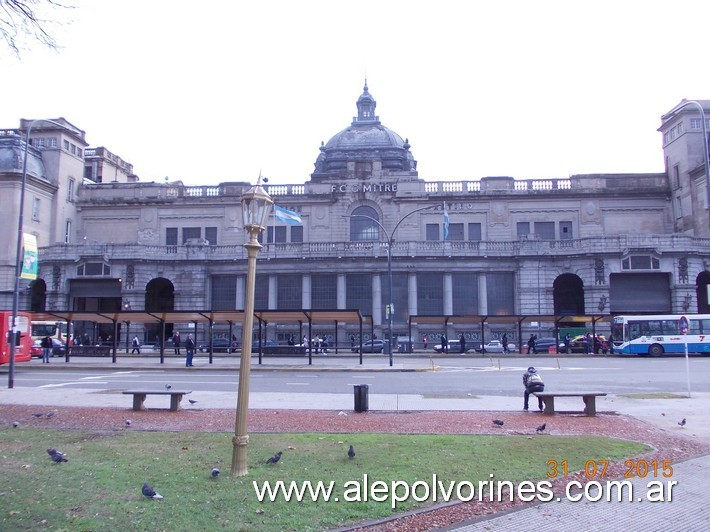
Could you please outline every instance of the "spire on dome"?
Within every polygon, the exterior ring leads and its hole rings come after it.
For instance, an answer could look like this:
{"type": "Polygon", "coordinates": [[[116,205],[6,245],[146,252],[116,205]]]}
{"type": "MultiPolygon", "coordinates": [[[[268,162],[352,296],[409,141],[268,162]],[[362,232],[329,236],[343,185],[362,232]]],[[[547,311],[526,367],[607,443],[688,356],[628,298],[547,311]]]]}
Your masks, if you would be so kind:
{"type": "Polygon", "coordinates": [[[365,79],[365,83],[363,88],[363,92],[356,103],[358,111],[358,116],[353,119],[353,124],[370,123],[375,124],[379,124],[379,118],[375,114],[376,102],[368,90],[367,79],[365,79]]]}

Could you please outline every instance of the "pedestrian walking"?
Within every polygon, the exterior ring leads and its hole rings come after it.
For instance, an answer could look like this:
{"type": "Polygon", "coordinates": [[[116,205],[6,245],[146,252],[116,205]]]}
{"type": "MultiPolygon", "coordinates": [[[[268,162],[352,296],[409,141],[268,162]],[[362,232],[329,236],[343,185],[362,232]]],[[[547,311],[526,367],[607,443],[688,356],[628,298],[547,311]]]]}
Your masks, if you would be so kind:
{"type": "Polygon", "coordinates": [[[132,344],[133,350],[132,348],[131,354],[135,353],[140,354],[140,342],[137,335],[133,337],[132,344]]]}
{"type": "Polygon", "coordinates": [[[423,345],[424,349],[427,349],[428,343],[428,336],[426,333],[423,337],[423,345]]]}

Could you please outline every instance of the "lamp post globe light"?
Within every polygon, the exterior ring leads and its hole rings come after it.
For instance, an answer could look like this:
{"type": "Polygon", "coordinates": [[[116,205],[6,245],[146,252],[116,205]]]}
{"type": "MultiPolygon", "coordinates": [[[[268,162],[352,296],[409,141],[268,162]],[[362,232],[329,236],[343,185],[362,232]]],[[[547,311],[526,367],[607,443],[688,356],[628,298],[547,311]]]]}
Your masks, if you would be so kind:
{"type": "Polygon", "coordinates": [[[15,351],[17,344],[19,329],[19,302],[20,282],[22,271],[22,254],[24,206],[27,177],[27,165],[30,135],[32,129],[36,123],[45,122],[53,124],[63,129],[63,125],[49,119],[35,119],[28,122],[24,138],[22,173],[20,191],[20,197],[18,217],[18,226],[17,233],[15,273],[11,321],[11,329],[12,333],[9,340],[10,354],[8,373],[8,388],[14,388],[14,383],[15,351]]]}
{"type": "Polygon", "coordinates": [[[366,218],[378,225],[384,234],[387,242],[387,263],[388,277],[389,297],[387,317],[388,317],[388,334],[389,340],[387,349],[389,358],[389,367],[393,366],[393,355],[392,351],[393,337],[393,325],[394,303],[393,290],[392,267],[392,248],[394,241],[394,236],[398,228],[403,221],[414,213],[429,209],[436,207],[436,204],[424,207],[418,208],[411,211],[398,220],[390,235],[382,224],[376,219],[366,215],[352,214],[346,216],[353,218],[366,218]]]}
{"type": "Polygon", "coordinates": [[[249,391],[255,292],[256,259],[261,246],[258,241],[258,236],[266,228],[266,221],[273,205],[273,200],[260,185],[261,175],[256,185],[242,195],[241,200],[243,219],[243,225],[248,234],[248,241],[244,245],[247,251],[247,273],[245,291],[244,318],[243,322],[237,406],[231,470],[232,476],[245,476],[248,472],[247,462],[248,428],[248,413],[249,391]]]}

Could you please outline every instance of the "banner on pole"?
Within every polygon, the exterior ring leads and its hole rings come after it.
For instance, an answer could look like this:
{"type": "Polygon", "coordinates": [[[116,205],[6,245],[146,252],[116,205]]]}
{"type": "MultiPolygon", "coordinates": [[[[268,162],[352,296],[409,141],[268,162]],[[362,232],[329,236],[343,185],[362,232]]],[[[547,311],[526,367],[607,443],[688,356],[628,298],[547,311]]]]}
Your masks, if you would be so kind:
{"type": "Polygon", "coordinates": [[[24,279],[35,280],[37,279],[38,264],[38,253],[37,240],[35,235],[27,233],[23,233],[24,250],[20,278],[24,279]]]}

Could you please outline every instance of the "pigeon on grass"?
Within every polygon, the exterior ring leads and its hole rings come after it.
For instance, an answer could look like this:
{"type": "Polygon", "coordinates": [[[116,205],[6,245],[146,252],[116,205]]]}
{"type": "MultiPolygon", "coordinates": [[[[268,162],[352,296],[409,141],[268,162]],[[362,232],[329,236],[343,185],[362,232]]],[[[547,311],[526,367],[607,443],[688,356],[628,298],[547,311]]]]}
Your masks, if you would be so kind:
{"type": "Polygon", "coordinates": [[[216,467],[211,470],[211,476],[212,478],[216,478],[219,476],[220,472],[220,470],[216,467]]]}
{"type": "Polygon", "coordinates": [[[156,492],[151,486],[146,483],[144,483],[142,487],[142,493],[145,497],[154,499],[158,500],[163,499],[163,496],[156,492]]]}
{"type": "Polygon", "coordinates": [[[355,457],[355,453],[353,445],[350,445],[348,451],[348,456],[351,460],[352,459],[355,457]]]}
{"type": "Polygon", "coordinates": [[[130,419],[126,419],[124,422],[124,426],[127,428],[131,426],[132,425],[132,421],[130,419]]]}
{"type": "Polygon", "coordinates": [[[53,462],[58,463],[67,462],[68,460],[65,454],[53,448],[51,448],[46,450],[53,462]]]}
{"type": "Polygon", "coordinates": [[[282,453],[280,450],[279,452],[278,452],[267,460],[266,463],[269,464],[275,464],[280,460],[282,453]]]}

